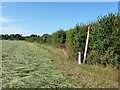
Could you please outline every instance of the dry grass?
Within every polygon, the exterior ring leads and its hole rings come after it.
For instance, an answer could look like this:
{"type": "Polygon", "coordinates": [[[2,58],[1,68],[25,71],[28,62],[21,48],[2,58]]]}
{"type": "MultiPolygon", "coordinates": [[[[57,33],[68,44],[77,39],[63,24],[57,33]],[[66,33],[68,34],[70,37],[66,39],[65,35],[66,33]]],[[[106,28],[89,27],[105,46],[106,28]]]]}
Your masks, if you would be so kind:
{"type": "Polygon", "coordinates": [[[68,49],[65,51],[64,49],[60,48],[55,48],[52,46],[48,45],[44,45],[36,43],[20,42],[19,40],[18,42],[14,41],[7,41],[3,43],[4,45],[2,49],[3,49],[3,55],[2,53],[3,61],[3,74],[6,75],[8,75],[3,78],[3,87],[37,87],[37,88],[41,87],[45,88],[50,87],[72,87],[95,88],[118,88],[118,72],[113,70],[113,69],[102,67],[104,66],[94,65],[89,65],[85,64],[85,65],[82,64],[80,65],[74,60],[69,56],[73,52],[70,50],[68,50],[69,48],[65,48],[68,49]],[[68,52],[71,52],[71,53],[68,54],[68,52]]]}
{"type": "Polygon", "coordinates": [[[78,86],[93,88],[118,88],[118,72],[113,70],[109,68],[109,69],[102,66],[96,65],[82,65],[84,64],[78,65],[78,63],[76,61],[72,60],[71,59],[68,55],[66,51],[63,49],[54,49],[54,47],[46,45],[38,45],[38,46],[43,48],[49,53],[50,57],[54,60],[56,65],[61,72],[65,75],[66,75],[70,78],[72,82],[78,86]]]}
{"type": "Polygon", "coordinates": [[[39,47],[36,45],[32,43],[23,42],[17,41],[3,41],[2,54],[2,76],[3,74],[2,83],[2,87],[5,88],[66,88],[77,87],[72,83],[71,83],[69,79],[66,78],[68,77],[63,76],[60,71],[56,70],[53,64],[52,59],[48,57],[49,53],[44,49],[39,47]]]}

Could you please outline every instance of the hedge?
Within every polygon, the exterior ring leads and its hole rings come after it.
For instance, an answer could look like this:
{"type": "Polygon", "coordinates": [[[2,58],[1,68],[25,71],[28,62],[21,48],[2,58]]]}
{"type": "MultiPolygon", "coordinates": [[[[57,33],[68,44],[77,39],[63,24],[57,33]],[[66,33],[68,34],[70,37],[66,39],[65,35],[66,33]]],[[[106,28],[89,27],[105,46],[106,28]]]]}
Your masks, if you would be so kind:
{"type": "MultiPolygon", "coordinates": [[[[73,28],[70,28],[70,29],[66,31],[62,30],[58,30],[58,31],[53,33],[52,35],[47,34],[41,35],[43,36],[38,36],[33,34],[30,36],[24,37],[26,41],[32,42],[45,43],[54,44],[58,46],[60,46],[64,44],[64,43],[68,43],[68,44],[73,50],[75,54],[75,58],[77,57],[79,50],[82,54],[82,59],[83,57],[85,46],[87,35],[87,29],[89,25],[91,27],[89,39],[88,52],[87,51],[86,63],[89,64],[96,64],[109,65],[107,64],[117,67],[119,70],[120,64],[120,29],[119,31],[120,25],[120,19],[118,13],[112,14],[113,13],[109,13],[108,15],[98,17],[96,21],[92,22],[89,24],[75,24],[77,25],[73,28]]],[[[18,38],[15,36],[19,36],[19,40],[22,36],[23,35],[15,35],[11,34],[13,35],[1,35],[0,37],[3,37],[3,39],[11,39],[13,40],[18,38]]]]}

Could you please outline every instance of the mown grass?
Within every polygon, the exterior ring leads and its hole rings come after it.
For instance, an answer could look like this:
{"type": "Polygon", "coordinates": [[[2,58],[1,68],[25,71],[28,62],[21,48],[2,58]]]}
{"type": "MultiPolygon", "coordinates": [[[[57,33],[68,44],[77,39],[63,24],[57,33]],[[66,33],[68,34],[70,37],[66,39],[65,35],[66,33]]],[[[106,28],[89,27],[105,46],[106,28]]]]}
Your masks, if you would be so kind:
{"type": "Polygon", "coordinates": [[[71,60],[68,55],[64,49],[55,48],[52,46],[39,44],[37,43],[32,43],[16,41],[3,41],[3,55],[2,53],[3,59],[3,72],[2,72],[4,76],[3,81],[3,87],[24,87],[26,88],[31,87],[35,88],[40,87],[45,88],[50,87],[74,87],[93,88],[118,88],[118,72],[115,71],[111,69],[106,68],[102,66],[96,65],[82,65],[84,64],[79,65],[76,61],[71,60]]]}
{"type": "Polygon", "coordinates": [[[2,76],[3,74],[2,83],[2,87],[5,88],[64,88],[77,87],[72,83],[71,83],[69,79],[66,78],[68,77],[63,76],[60,71],[56,70],[56,69],[53,64],[52,59],[46,56],[47,51],[42,48],[41,48],[34,44],[21,41],[3,41],[2,52],[2,76]]]}
{"type": "Polygon", "coordinates": [[[114,69],[109,69],[102,66],[96,65],[84,65],[82,64],[80,65],[76,62],[70,59],[68,55],[67,54],[64,49],[58,49],[51,46],[45,45],[35,44],[38,46],[46,50],[46,54],[55,61],[57,61],[57,63],[60,63],[56,65],[61,72],[66,76],[68,76],[71,81],[77,86],[79,86],[87,88],[89,87],[90,88],[118,88],[118,72],[113,70],[114,69]]]}

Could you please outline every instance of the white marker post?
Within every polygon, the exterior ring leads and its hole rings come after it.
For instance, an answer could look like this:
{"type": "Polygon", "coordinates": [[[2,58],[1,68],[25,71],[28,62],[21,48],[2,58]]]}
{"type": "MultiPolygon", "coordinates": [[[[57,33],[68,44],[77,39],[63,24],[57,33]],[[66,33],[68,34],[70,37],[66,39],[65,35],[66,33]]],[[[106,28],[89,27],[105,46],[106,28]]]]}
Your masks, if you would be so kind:
{"type": "Polygon", "coordinates": [[[84,65],[85,61],[86,55],[88,43],[89,36],[90,26],[88,28],[87,38],[86,43],[84,56],[83,63],[84,65]]]}
{"type": "Polygon", "coordinates": [[[78,57],[78,64],[81,64],[81,54],[82,53],[78,52],[79,56],[78,57]]]}

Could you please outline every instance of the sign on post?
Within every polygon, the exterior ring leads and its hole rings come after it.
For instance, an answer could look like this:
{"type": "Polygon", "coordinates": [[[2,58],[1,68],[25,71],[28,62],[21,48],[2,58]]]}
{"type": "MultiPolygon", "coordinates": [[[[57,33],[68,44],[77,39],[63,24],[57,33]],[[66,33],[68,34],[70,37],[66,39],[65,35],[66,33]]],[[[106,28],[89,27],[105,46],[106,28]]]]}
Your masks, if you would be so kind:
{"type": "Polygon", "coordinates": [[[87,37],[85,49],[83,61],[83,65],[85,62],[86,55],[88,43],[89,35],[90,27],[89,25],[88,30],[87,37]]]}

